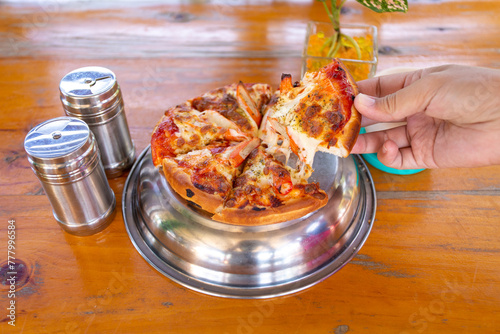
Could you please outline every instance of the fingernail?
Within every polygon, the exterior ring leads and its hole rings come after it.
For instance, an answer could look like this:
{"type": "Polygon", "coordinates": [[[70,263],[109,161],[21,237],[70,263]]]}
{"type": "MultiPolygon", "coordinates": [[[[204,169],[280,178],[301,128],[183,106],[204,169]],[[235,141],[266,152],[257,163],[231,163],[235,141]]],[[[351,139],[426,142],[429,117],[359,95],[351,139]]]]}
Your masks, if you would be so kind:
{"type": "Polygon", "coordinates": [[[372,97],[361,93],[356,96],[356,101],[358,105],[361,105],[365,107],[372,107],[375,103],[375,98],[372,97]]]}
{"type": "Polygon", "coordinates": [[[383,154],[387,153],[388,150],[385,142],[382,147],[382,152],[383,154]]]}

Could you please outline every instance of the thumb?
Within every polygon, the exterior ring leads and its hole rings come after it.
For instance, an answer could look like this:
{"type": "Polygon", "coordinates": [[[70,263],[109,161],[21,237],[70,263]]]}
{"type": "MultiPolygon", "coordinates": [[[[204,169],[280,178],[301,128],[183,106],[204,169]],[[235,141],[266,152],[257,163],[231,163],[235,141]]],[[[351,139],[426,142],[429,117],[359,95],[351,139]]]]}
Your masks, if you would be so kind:
{"type": "Polygon", "coordinates": [[[429,88],[422,84],[422,80],[399,90],[393,93],[379,98],[366,95],[361,93],[356,96],[354,103],[355,107],[362,115],[379,122],[386,122],[401,121],[414,114],[425,111],[432,98],[429,88]]]}

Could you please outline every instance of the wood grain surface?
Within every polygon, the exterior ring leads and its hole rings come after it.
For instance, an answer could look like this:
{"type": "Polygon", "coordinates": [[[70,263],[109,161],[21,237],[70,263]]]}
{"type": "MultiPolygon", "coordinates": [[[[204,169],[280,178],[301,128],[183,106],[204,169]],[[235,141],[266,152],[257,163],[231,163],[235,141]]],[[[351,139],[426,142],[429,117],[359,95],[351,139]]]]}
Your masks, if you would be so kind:
{"type": "MultiPolygon", "coordinates": [[[[8,223],[15,220],[15,258],[26,263],[17,287],[15,327],[8,324],[9,288],[6,271],[2,271],[0,290],[0,332],[5,333],[239,333],[500,333],[500,166],[469,169],[428,170],[407,177],[387,174],[370,167],[378,196],[376,220],[368,240],[355,258],[337,273],[307,290],[287,296],[261,300],[227,299],[203,295],[176,284],[153,269],[135,249],[125,229],[119,203],[115,220],[105,231],[90,237],[76,237],[63,232],[54,220],[49,202],[30,167],[22,144],[29,129],[46,120],[63,115],[58,92],[59,81],[67,72],[83,66],[96,65],[113,69],[122,87],[131,134],[139,153],[148,145],[152,128],[167,107],[219,86],[242,80],[246,82],[267,82],[277,87],[282,71],[298,78],[307,20],[328,20],[318,1],[195,1],[145,2],[57,1],[0,1],[0,253],[2,267],[7,259],[8,223]]],[[[451,63],[500,68],[500,2],[496,1],[410,1],[408,14],[376,14],[349,0],[342,15],[343,22],[375,24],[379,29],[379,70],[400,66],[423,67],[451,63]]],[[[120,204],[127,175],[109,181],[120,204]]]]}

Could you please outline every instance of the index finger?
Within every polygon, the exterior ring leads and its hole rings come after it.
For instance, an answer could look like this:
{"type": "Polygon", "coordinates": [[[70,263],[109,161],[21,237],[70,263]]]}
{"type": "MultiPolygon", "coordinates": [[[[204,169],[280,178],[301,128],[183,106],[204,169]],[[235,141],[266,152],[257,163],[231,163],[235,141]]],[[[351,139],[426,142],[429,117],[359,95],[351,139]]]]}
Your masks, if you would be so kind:
{"type": "Polygon", "coordinates": [[[357,82],[358,87],[360,92],[367,95],[375,97],[382,97],[396,92],[418,80],[423,76],[424,70],[420,69],[422,70],[418,70],[407,72],[397,73],[386,75],[380,76],[357,82]]]}

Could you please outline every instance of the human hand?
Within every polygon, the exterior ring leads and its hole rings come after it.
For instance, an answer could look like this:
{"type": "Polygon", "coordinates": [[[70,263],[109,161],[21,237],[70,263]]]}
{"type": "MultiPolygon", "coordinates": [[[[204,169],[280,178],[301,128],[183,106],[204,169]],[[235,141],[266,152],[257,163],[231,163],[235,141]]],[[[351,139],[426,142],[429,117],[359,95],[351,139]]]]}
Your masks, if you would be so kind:
{"type": "Polygon", "coordinates": [[[363,116],[362,127],[381,122],[406,122],[406,125],[386,130],[358,135],[358,139],[351,153],[378,153],[378,159],[386,166],[399,169],[464,167],[473,167],[500,164],[500,70],[454,65],[445,65],[406,73],[402,73],[373,78],[358,82],[360,93],[355,99],[354,105],[363,116]]]}

